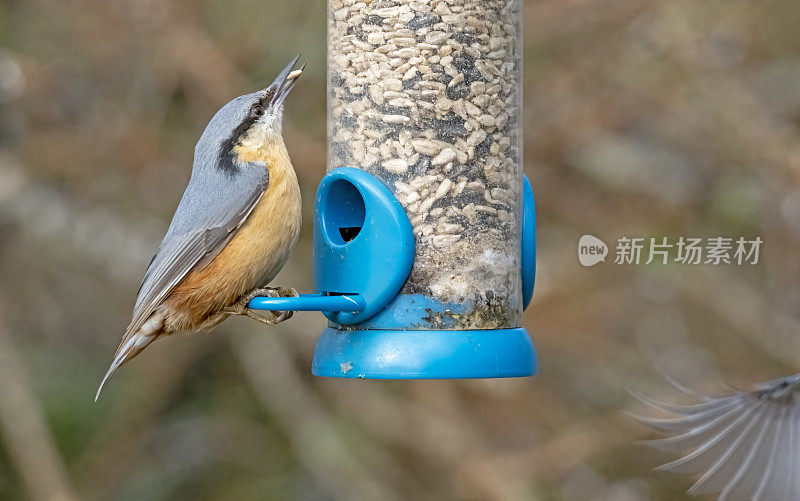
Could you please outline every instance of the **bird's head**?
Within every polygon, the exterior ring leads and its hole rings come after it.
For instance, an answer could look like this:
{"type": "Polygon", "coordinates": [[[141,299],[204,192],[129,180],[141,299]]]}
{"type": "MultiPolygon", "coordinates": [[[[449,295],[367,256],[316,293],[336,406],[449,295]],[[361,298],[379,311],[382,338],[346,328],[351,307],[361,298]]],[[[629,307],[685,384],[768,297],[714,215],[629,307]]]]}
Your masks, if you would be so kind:
{"type": "Polygon", "coordinates": [[[295,71],[294,67],[298,60],[298,56],[282,70],[272,83],[265,89],[252,94],[248,95],[244,102],[248,107],[245,115],[234,132],[238,135],[238,144],[247,148],[258,148],[282,137],[283,102],[295,85],[305,66],[305,64],[295,71]]]}
{"type": "Polygon", "coordinates": [[[295,69],[299,55],[283,69],[269,86],[262,90],[235,98],[220,109],[211,120],[197,144],[195,156],[207,157],[218,153],[221,167],[225,168],[238,150],[257,150],[282,141],[283,102],[295,85],[305,66],[295,69]]]}

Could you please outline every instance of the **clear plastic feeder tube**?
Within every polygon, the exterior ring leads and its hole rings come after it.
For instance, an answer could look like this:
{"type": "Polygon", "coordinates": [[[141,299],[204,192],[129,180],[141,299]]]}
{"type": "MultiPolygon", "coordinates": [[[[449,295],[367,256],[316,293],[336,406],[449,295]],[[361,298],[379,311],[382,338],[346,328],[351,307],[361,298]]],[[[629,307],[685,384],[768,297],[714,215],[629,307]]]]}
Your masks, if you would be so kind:
{"type": "Polygon", "coordinates": [[[328,0],[328,170],[347,166],[365,170],[380,179],[395,195],[405,209],[412,224],[416,241],[415,265],[393,308],[418,312],[405,329],[495,329],[519,327],[522,307],[520,269],[521,184],[522,180],[521,99],[522,38],[520,0],[398,0],[392,1],[328,0]]]}

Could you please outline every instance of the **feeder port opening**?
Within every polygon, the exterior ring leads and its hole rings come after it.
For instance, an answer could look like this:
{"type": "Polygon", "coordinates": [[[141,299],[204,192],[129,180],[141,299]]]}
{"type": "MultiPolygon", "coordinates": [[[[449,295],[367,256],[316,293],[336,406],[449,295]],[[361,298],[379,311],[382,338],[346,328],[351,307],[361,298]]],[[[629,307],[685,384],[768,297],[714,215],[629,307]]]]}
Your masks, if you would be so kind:
{"type": "Polygon", "coordinates": [[[364,224],[366,211],[364,199],[358,188],[349,181],[344,179],[337,179],[330,187],[323,209],[323,226],[329,240],[339,245],[344,245],[352,241],[359,235],[364,224]]]}

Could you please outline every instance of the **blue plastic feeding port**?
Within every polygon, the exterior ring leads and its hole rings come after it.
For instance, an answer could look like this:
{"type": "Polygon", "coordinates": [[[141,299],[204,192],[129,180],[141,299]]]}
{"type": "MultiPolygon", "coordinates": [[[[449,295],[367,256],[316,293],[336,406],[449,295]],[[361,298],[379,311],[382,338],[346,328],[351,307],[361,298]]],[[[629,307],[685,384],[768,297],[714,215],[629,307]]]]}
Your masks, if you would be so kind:
{"type": "Polygon", "coordinates": [[[521,241],[521,270],[523,309],[527,309],[531,301],[534,288],[536,265],[536,228],[535,205],[534,195],[532,186],[527,176],[523,174],[523,202],[522,206],[523,214],[523,221],[521,241]]]}
{"type": "Polygon", "coordinates": [[[364,301],[364,308],[358,311],[325,311],[325,316],[333,322],[343,325],[355,324],[373,316],[385,308],[396,296],[407,279],[413,264],[415,246],[412,227],[402,206],[385,185],[368,173],[355,168],[339,168],[330,172],[322,179],[316,195],[314,225],[314,282],[316,291],[329,295],[360,294],[364,301]]]}
{"type": "Polygon", "coordinates": [[[333,322],[344,325],[357,323],[373,316],[394,299],[404,283],[412,267],[414,254],[414,239],[411,225],[403,208],[386,186],[366,172],[351,168],[339,168],[327,174],[320,183],[315,202],[314,235],[314,270],[315,294],[302,294],[298,297],[256,297],[249,304],[249,308],[274,311],[320,311],[333,322]]]}

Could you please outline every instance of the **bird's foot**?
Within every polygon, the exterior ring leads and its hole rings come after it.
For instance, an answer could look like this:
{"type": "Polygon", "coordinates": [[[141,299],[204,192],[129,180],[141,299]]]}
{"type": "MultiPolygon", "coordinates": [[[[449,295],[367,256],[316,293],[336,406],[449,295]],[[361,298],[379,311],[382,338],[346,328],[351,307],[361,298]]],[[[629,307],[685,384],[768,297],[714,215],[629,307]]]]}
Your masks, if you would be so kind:
{"type": "Polygon", "coordinates": [[[294,312],[292,311],[266,311],[265,314],[258,313],[248,307],[251,300],[257,297],[298,297],[299,295],[296,289],[292,288],[270,287],[256,289],[248,293],[226,308],[221,311],[224,313],[234,315],[242,315],[260,322],[266,325],[275,325],[291,318],[294,312]]]}

